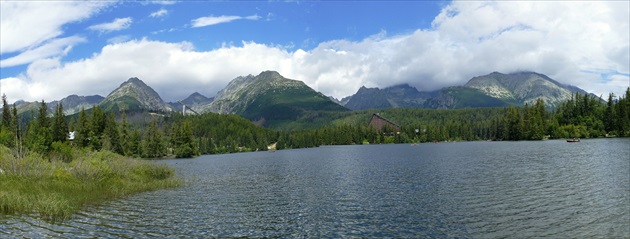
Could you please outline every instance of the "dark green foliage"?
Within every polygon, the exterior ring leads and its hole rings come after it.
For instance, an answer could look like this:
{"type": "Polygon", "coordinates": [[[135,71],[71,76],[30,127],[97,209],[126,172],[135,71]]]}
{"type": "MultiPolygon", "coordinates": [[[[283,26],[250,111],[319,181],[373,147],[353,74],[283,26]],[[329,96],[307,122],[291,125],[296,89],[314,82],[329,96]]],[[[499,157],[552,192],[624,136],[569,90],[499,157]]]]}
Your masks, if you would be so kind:
{"type": "Polygon", "coordinates": [[[105,128],[103,134],[103,148],[114,152],[123,155],[123,150],[119,133],[119,127],[115,121],[114,114],[110,112],[106,117],[105,122],[105,128]]]}
{"type": "Polygon", "coordinates": [[[125,113],[123,113],[121,122],[120,127],[120,145],[122,153],[120,154],[127,156],[131,156],[133,155],[132,148],[131,136],[129,132],[129,126],[128,126],[125,113]]]}
{"type": "Polygon", "coordinates": [[[52,136],[50,119],[48,115],[47,107],[43,99],[39,107],[37,118],[36,120],[31,120],[30,126],[27,132],[27,143],[30,148],[36,152],[44,154],[49,152],[53,140],[52,136]]]}
{"type": "Polygon", "coordinates": [[[91,128],[90,118],[89,117],[83,108],[82,108],[79,114],[76,126],[75,127],[75,138],[74,140],[75,144],[81,147],[87,147],[89,144],[91,128]]]}
{"type": "Polygon", "coordinates": [[[9,105],[7,101],[6,95],[3,95],[2,98],[2,105],[3,103],[2,112],[2,120],[0,123],[0,127],[4,127],[8,129],[11,128],[12,120],[11,116],[12,116],[9,105]]]}
{"type": "Polygon", "coordinates": [[[162,137],[162,133],[158,126],[157,120],[153,119],[146,130],[144,138],[142,141],[143,157],[152,158],[158,158],[166,155],[166,148],[162,137]]]}
{"type": "Polygon", "coordinates": [[[202,154],[231,153],[235,152],[267,150],[267,145],[276,141],[276,134],[272,131],[256,125],[245,119],[239,116],[233,115],[222,115],[211,113],[199,115],[182,117],[181,115],[173,115],[170,119],[175,131],[183,132],[188,131],[189,133],[185,134],[179,134],[183,139],[175,141],[186,142],[191,142],[189,136],[190,130],[185,129],[189,126],[192,130],[195,142],[188,144],[195,150],[202,154]]]}
{"type": "Polygon", "coordinates": [[[53,118],[52,133],[52,141],[55,142],[66,142],[68,137],[68,124],[67,124],[65,115],[63,112],[63,107],[61,103],[59,103],[56,108],[55,111],[53,118]]]}
{"type": "Polygon", "coordinates": [[[188,158],[200,155],[199,154],[199,149],[197,146],[196,141],[194,137],[191,123],[189,120],[185,120],[180,124],[173,124],[172,133],[172,139],[174,151],[175,156],[179,158],[188,158]]]}
{"type": "Polygon", "coordinates": [[[100,106],[95,106],[97,107],[92,108],[92,114],[90,118],[90,130],[89,134],[90,146],[95,150],[100,150],[102,147],[102,137],[106,127],[106,117],[100,106]]]}
{"type": "Polygon", "coordinates": [[[20,132],[17,132],[17,114],[15,113],[15,105],[12,112],[5,95],[2,96],[2,102],[3,106],[2,111],[2,121],[0,121],[0,144],[10,147],[15,146],[16,140],[16,136],[18,136],[20,132]]]}

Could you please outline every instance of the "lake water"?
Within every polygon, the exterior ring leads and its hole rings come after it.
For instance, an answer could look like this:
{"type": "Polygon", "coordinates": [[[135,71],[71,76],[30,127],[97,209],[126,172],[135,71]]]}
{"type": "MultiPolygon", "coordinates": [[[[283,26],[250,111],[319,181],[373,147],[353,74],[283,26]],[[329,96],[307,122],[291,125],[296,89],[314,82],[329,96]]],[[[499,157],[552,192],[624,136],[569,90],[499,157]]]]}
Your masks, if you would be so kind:
{"type": "Polygon", "coordinates": [[[522,238],[537,237],[560,238],[630,238],[630,139],[596,139],[573,143],[562,141],[506,142],[472,142],[407,145],[326,146],[321,148],[206,156],[193,159],[167,160],[189,184],[183,187],[140,194],[84,210],[62,224],[51,224],[26,216],[0,216],[0,237],[120,237],[124,238],[183,237],[202,238],[206,237],[337,238],[359,237],[448,238],[522,238]]]}

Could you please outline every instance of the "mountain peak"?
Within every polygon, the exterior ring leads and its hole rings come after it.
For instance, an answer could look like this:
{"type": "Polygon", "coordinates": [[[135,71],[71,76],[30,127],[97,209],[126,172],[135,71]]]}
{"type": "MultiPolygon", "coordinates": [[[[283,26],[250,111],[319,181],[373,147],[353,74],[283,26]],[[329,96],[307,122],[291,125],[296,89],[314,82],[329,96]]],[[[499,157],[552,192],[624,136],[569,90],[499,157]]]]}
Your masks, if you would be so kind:
{"type": "Polygon", "coordinates": [[[529,71],[522,71],[506,74],[495,72],[481,76],[473,77],[465,86],[479,90],[489,96],[517,104],[533,103],[539,98],[543,99],[548,106],[555,106],[560,103],[571,98],[572,93],[576,90],[563,85],[543,74],[529,71]]]}
{"type": "Polygon", "coordinates": [[[198,96],[206,97],[204,96],[198,92],[195,92],[188,97],[200,97],[198,96]]]}
{"type": "Polygon", "coordinates": [[[190,96],[183,100],[181,101],[185,104],[191,107],[193,106],[204,105],[209,104],[212,100],[212,98],[209,98],[197,92],[192,93],[190,96]]]}
{"type": "Polygon", "coordinates": [[[276,71],[265,71],[261,72],[258,76],[259,77],[283,77],[276,71]]]}
{"type": "Polygon", "coordinates": [[[275,71],[264,71],[256,76],[238,77],[231,81],[226,88],[220,91],[212,102],[204,111],[208,111],[222,113],[236,113],[249,119],[256,120],[262,119],[269,120],[274,120],[294,118],[308,110],[326,110],[339,111],[348,110],[332,102],[329,98],[307,86],[303,82],[286,78],[275,71]]]}
{"type": "Polygon", "coordinates": [[[125,84],[134,84],[143,86],[147,86],[146,85],[143,81],[136,77],[132,77],[130,78],[126,81],[121,84],[121,86],[125,84]]]}
{"type": "Polygon", "coordinates": [[[156,92],[137,77],[132,77],[123,83],[116,89],[109,94],[101,103],[104,109],[109,110],[144,110],[164,112],[171,111],[171,108],[165,104],[157,92],[156,92]]]}

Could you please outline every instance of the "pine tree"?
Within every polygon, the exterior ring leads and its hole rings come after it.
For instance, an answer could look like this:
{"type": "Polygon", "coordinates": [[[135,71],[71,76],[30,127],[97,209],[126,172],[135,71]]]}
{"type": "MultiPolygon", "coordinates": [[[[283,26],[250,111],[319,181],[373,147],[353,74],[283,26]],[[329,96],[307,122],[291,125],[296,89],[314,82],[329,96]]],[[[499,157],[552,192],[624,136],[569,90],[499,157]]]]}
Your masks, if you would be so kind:
{"type": "Polygon", "coordinates": [[[79,114],[79,115],[76,126],[75,127],[75,140],[74,140],[79,147],[87,147],[89,144],[89,138],[91,130],[91,125],[90,120],[87,114],[84,109],[85,108],[82,108],[79,114]]]}
{"type": "Polygon", "coordinates": [[[122,151],[122,154],[126,156],[132,156],[130,137],[128,126],[126,118],[126,115],[123,111],[122,118],[120,128],[120,143],[122,151]]]}
{"type": "Polygon", "coordinates": [[[123,154],[122,146],[121,145],[119,131],[117,123],[116,125],[115,117],[113,113],[110,113],[106,116],[105,121],[105,125],[104,134],[107,139],[109,144],[107,149],[119,154],[123,154]]]}
{"type": "Polygon", "coordinates": [[[47,115],[48,115],[47,106],[42,99],[38,112],[37,119],[34,121],[32,121],[30,133],[29,135],[30,147],[34,150],[40,153],[47,153],[50,149],[52,142],[52,136],[50,127],[51,125],[50,120],[47,115]]]}
{"type": "Polygon", "coordinates": [[[11,112],[11,108],[9,107],[5,94],[2,97],[3,104],[2,113],[2,121],[0,121],[0,144],[4,144],[8,147],[13,147],[16,143],[15,139],[16,135],[16,128],[17,124],[14,124],[13,116],[11,112]]]}
{"type": "Polygon", "coordinates": [[[139,157],[141,157],[143,152],[142,145],[142,141],[140,133],[138,130],[132,130],[129,139],[129,148],[130,156],[139,157]]]}
{"type": "Polygon", "coordinates": [[[156,158],[164,156],[165,148],[162,140],[162,134],[159,129],[155,117],[149,125],[144,139],[145,143],[143,144],[144,156],[151,158],[156,158]]]}
{"type": "Polygon", "coordinates": [[[12,122],[11,115],[12,117],[10,110],[9,104],[8,104],[6,95],[3,94],[2,99],[3,106],[2,109],[2,120],[0,123],[0,127],[2,127],[8,130],[9,128],[10,130],[12,122]]]}
{"type": "Polygon", "coordinates": [[[176,157],[181,158],[187,158],[196,156],[199,154],[199,150],[195,143],[191,122],[187,120],[182,122],[181,127],[177,127],[177,131],[178,131],[175,135],[176,139],[175,140],[175,153],[176,157]]]}
{"type": "Polygon", "coordinates": [[[616,129],[615,124],[616,119],[615,118],[615,113],[614,108],[615,110],[614,101],[614,94],[610,92],[608,99],[608,100],[605,111],[604,112],[604,126],[605,130],[607,133],[612,131],[616,129]]]}
{"type": "Polygon", "coordinates": [[[66,118],[64,113],[63,111],[63,107],[61,103],[58,103],[54,114],[53,121],[54,121],[52,127],[52,141],[55,142],[66,142],[68,137],[68,125],[65,118],[66,118]]]}

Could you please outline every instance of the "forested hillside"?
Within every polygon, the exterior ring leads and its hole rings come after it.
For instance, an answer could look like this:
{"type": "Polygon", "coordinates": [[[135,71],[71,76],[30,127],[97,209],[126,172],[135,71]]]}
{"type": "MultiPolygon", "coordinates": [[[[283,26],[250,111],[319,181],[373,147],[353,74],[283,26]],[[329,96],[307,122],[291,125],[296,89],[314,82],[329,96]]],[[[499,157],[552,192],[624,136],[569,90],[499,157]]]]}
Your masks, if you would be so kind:
{"type": "Polygon", "coordinates": [[[67,160],[71,147],[88,148],[95,150],[108,150],[126,156],[156,158],[167,156],[184,157],[193,157],[200,154],[208,154],[266,150],[268,146],[277,143],[277,149],[290,148],[315,147],[321,145],[392,143],[412,143],[446,141],[497,140],[529,140],[623,136],[630,136],[630,87],[623,96],[616,97],[610,93],[607,103],[594,96],[576,93],[556,109],[549,110],[540,98],[534,104],[521,107],[495,108],[473,108],[449,110],[417,109],[390,109],[343,112],[311,112],[294,121],[286,122],[274,130],[255,125],[251,122],[237,115],[222,115],[213,113],[191,116],[185,116],[175,113],[168,115],[153,114],[149,123],[129,125],[125,114],[117,116],[112,112],[105,112],[98,106],[87,112],[83,110],[75,117],[67,119],[63,112],[63,105],[58,104],[52,117],[48,117],[48,107],[42,101],[37,113],[30,114],[29,119],[20,119],[14,106],[9,106],[3,97],[2,121],[0,127],[0,143],[14,149],[27,150],[67,160]],[[379,132],[368,126],[369,119],[375,112],[402,126],[400,132],[379,132]],[[69,138],[68,132],[75,132],[69,138]]]}

